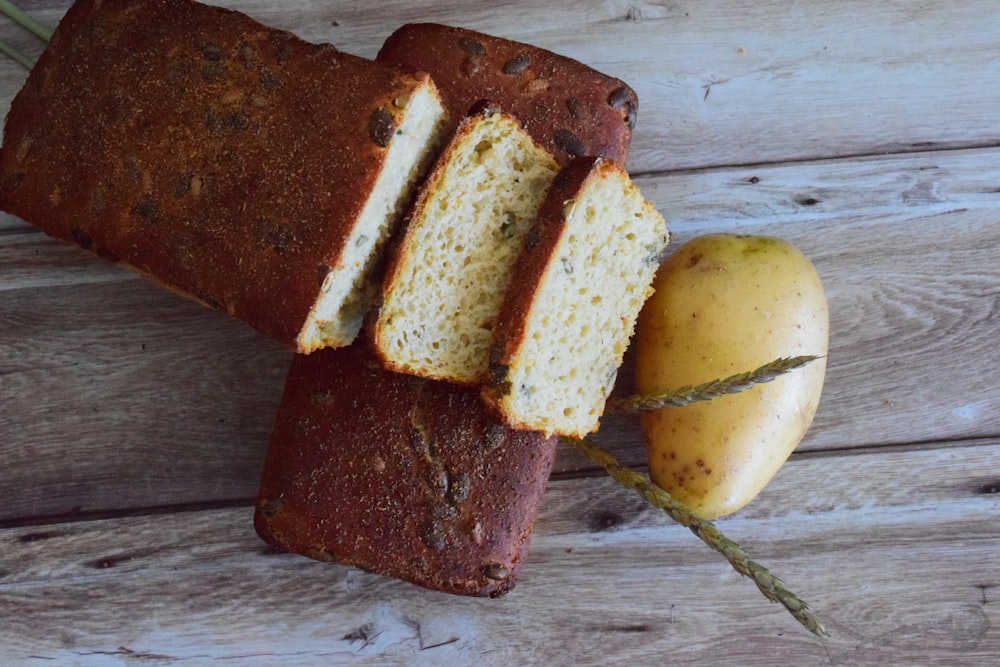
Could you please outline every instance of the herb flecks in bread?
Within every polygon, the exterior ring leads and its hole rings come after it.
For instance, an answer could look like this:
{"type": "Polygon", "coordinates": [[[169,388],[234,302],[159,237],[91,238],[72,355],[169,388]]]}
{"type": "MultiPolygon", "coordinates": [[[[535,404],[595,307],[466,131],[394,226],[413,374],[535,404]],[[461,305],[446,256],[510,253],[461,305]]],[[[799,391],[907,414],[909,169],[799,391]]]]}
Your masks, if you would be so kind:
{"type": "Polygon", "coordinates": [[[634,329],[638,313],[651,291],[650,285],[669,235],[661,214],[644,198],[619,164],[597,158],[580,158],[563,170],[553,184],[521,256],[515,265],[492,342],[491,365],[483,395],[515,427],[579,437],[596,429],[634,329]]]}
{"type": "Polygon", "coordinates": [[[404,236],[385,276],[377,321],[373,328],[373,342],[388,369],[466,384],[477,384],[486,372],[491,335],[512,267],[558,167],[553,157],[524,131],[516,118],[487,107],[466,118],[420,192],[404,236]]]}

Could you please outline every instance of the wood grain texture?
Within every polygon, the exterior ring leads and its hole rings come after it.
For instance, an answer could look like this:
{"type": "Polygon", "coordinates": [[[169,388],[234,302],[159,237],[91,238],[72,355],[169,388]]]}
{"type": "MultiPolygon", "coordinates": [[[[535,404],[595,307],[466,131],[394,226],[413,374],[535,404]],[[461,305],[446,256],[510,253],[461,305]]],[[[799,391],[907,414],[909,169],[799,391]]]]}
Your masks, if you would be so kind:
{"type": "MultiPolygon", "coordinates": [[[[408,20],[452,23],[551,48],[630,82],[641,99],[629,170],[671,224],[675,245],[707,231],[766,233],[787,238],[814,260],[826,285],[833,327],[827,382],[816,421],[792,459],[754,502],[719,525],[814,606],[833,634],[825,644],[813,638],[683,529],[614,484],[568,448],[560,449],[521,583],[506,600],[469,600],[422,591],[397,581],[271,551],[252,533],[252,500],[290,353],[242,326],[0,213],[0,664],[200,664],[217,657],[242,664],[701,664],[986,665],[1000,657],[1000,387],[994,377],[1000,365],[1000,269],[1000,15],[990,0],[947,3],[746,0],[608,1],[594,3],[442,0],[369,4],[308,0],[218,0],[269,24],[370,57],[389,33],[408,20]]],[[[608,415],[597,438],[627,463],[642,465],[645,453],[635,418],[608,415]]],[[[0,112],[4,112],[26,76],[18,65],[0,58],[0,112]]],[[[19,5],[54,26],[70,0],[20,0],[19,5]]],[[[0,38],[37,57],[42,44],[0,18],[0,38]]],[[[618,394],[631,390],[632,357],[620,373],[618,394]]]]}
{"type": "Polygon", "coordinates": [[[1000,546],[1000,496],[967,483],[989,469],[995,477],[1000,459],[1000,440],[907,452],[865,451],[849,456],[802,457],[781,470],[780,493],[761,497],[753,513],[718,523],[813,604],[832,634],[825,644],[805,633],[688,533],[606,478],[561,481],[551,484],[533,537],[531,562],[517,588],[505,600],[475,600],[430,593],[390,579],[266,550],[249,529],[250,507],[6,530],[0,539],[0,657],[10,662],[29,658],[68,661],[107,656],[148,656],[166,663],[222,657],[238,664],[319,664],[340,659],[365,664],[646,664],[670,653],[671,663],[767,665],[793,654],[796,664],[977,664],[1000,653],[1000,618],[997,614],[1000,566],[992,556],[1000,546]]]}
{"type": "MultiPolygon", "coordinates": [[[[1000,26],[993,0],[918,5],[906,0],[889,0],[859,9],[854,3],[807,0],[790,5],[782,0],[737,0],[656,2],[611,0],[589,4],[583,13],[570,1],[477,3],[458,0],[389,1],[377,6],[309,0],[277,3],[267,0],[230,0],[210,3],[241,10],[263,22],[365,57],[373,57],[382,41],[399,25],[415,20],[450,23],[532,43],[574,57],[631,83],[639,94],[640,113],[630,165],[633,172],[766,162],[1000,144],[1000,127],[994,110],[1000,106],[1000,89],[987,83],[1000,77],[1000,26]]],[[[23,77],[23,68],[5,59],[0,65],[1,103],[5,108],[23,77]]],[[[52,26],[70,4],[66,1],[28,0],[20,4],[52,26]]],[[[15,31],[33,54],[41,50],[15,31]]]]}
{"type": "MultiPolygon", "coordinates": [[[[831,315],[831,350],[824,395],[817,416],[799,451],[1000,435],[1000,388],[985,368],[1000,368],[1000,348],[994,341],[1000,326],[1000,279],[994,250],[1000,243],[1000,195],[991,184],[1000,182],[1000,149],[985,149],[853,160],[833,160],[762,167],[702,170],[641,177],[638,184],[670,221],[676,247],[694,235],[714,231],[769,233],[791,240],[815,261],[827,291],[831,315]]],[[[0,519],[204,501],[215,502],[252,498],[289,356],[272,342],[211,311],[181,299],[69,245],[25,229],[22,233],[0,234],[0,342],[0,424],[9,435],[3,456],[11,499],[0,511],[0,519]]],[[[642,465],[644,452],[636,418],[608,415],[597,438],[626,462],[642,465]]],[[[564,447],[556,461],[557,474],[593,467],[564,447]]],[[[620,373],[618,394],[632,391],[633,358],[629,355],[620,373]]]]}
{"type": "MultiPolygon", "coordinates": [[[[129,274],[129,279],[0,290],[0,431],[5,435],[0,457],[6,501],[0,511],[2,519],[248,498],[256,492],[264,451],[292,353],[242,325],[129,274]]],[[[89,256],[73,260],[91,265],[89,256]]]]}

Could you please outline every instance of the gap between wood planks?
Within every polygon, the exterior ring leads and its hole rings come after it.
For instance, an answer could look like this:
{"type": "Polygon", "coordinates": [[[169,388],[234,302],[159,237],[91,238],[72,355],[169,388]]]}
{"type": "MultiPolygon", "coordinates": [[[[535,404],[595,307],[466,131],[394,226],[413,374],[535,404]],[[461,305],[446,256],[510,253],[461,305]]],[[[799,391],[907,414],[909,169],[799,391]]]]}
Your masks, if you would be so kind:
{"type": "Polygon", "coordinates": [[[989,150],[1000,149],[1000,141],[993,142],[967,143],[958,142],[937,144],[930,142],[920,142],[882,151],[851,153],[814,157],[806,159],[782,159],[767,161],[740,163],[719,163],[673,169],[630,171],[629,175],[633,180],[662,178],[673,175],[683,175],[713,172],[777,168],[795,165],[809,165],[830,164],[855,161],[881,160],[889,160],[895,157],[909,157],[921,155],[930,156],[939,153],[953,153],[966,151],[989,150]]]}
{"type": "MultiPolygon", "coordinates": [[[[852,446],[826,447],[803,451],[794,451],[788,461],[823,459],[870,455],[876,453],[894,453],[906,451],[924,451],[943,450],[994,443],[1000,435],[989,435],[969,438],[960,438],[952,440],[932,440],[888,443],[884,444],[865,444],[852,446]]],[[[555,481],[606,477],[605,471],[597,466],[553,472],[549,479],[555,481]]],[[[644,472],[648,471],[646,465],[633,465],[629,467],[644,472]]]]}
{"type": "MultiPolygon", "coordinates": [[[[19,528],[40,527],[62,524],[173,514],[178,514],[227,509],[252,508],[256,501],[256,497],[241,497],[221,500],[135,507],[115,510],[75,511],[59,514],[31,516],[0,520],[0,531],[19,528]]],[[[788,461],[818,459],[910,451],[944,450],[994,442],[997,436],[982,437],[936,441],[920,441],[909,443],[891,443],[883,445],[867,445],[847,447],[831,447],[801,452],[794,452],[788,461]]],[[[606,472],[600,467],[589,467],[552,473],[550,480],[556,482],[601,478],[607,477],[606,472]]],[[[1000,493],[1000,486],[981,489],[982,494],[1000,493]]],[[[635,465],[634,469],[645,472],[646,466],[635,465]]]]}

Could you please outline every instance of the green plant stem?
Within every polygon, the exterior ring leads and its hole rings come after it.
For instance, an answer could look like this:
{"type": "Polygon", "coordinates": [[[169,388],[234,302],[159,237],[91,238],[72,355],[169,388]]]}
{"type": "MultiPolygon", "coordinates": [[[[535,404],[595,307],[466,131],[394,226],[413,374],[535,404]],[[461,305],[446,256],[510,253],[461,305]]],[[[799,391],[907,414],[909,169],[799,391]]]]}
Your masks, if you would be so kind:
{"type": "Polygon", "coordinates": [[[710,547],[724,556],[738,573],[751,579],[767,599],[783,605],[800,624],[819,637],[826,637],[827,633],[821,621],[813,613],[805,602],[786,588],[779,579],[766,568],[752,560],[740,545],[727,537],[711,522],[700,518],[688,507],[654,484],[647,475],[622,465],[609,453],[588,439],[562,437],[564,441],[575,448],[593,462],[603,467],[612,478],[622,485],[636,492],[651,504],[665,511],[674,521],[686,527],[710,547]]]}
{"type": "Polygon", "coordinates": [[[33,66],[33,61],[15,48],[0,40],[0,51],[26,68],[26,69],[31,70],[33,66]]]}
{"type": "Polygon", "coordinates": [[[47,42],[52,38],[53,31],[40,23],[31,17],[7,0],[0,0],[0,11],[43,41],[47,42]]]}
{"type": "Polygon", "coordinates": [[[701,384],[649,395],[636,395],[621,399],[612,399],[608,401],[608,410],[631,413],[655,410],[669,406],[677,407],[700,401],[711,400],[727,394],[742,392],[759,384],[769,382],[791,371],[802,367],[816,360],[817,356],[797,356],[777,359],[754,370],[701,384]]]}

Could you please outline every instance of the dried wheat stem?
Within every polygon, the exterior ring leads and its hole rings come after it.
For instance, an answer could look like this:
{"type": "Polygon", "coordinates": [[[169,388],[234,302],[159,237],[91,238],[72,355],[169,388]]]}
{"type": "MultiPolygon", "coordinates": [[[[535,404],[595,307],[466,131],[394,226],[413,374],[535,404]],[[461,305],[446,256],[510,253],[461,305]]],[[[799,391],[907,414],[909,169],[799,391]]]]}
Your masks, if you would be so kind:
{"type": "Polygon", "coordinates": [[[33,63],[31,59],[26,56],[12,46],[0,40],[0,51],[29,70],[33,67],[33,63]]]}
{"type": "Polygon", "coordinates": [[[723,555],[737,572],[751,579],[767,599],[781,604],[806,628],[818,636],[825,637],[827,633],[822,623],[813,613],[805,602],[786,588],[779,579],[766,568],[752,560],[740,545],[727,537],[711,522],[700,518],[688,507],[654,484],[647,475],[623,466],[609,453],[590,440],[566,437],[562,439],[575,448],[596,464],[601,465],[611,477],[624,486],[635,491],[651,504],[664,510],[673,520],[689,529],[706,544],[723,555]]]}
{"type": "Polygon", "coordinates": [[[0,11],[40,39],[47,42],[52,38],[53,31],[40,23],[24,12],[7,0],[0,0],[0,11]]]}
{"type": "Polygon", "coordinates": [[[626,398],[608,400],[608,410],[630,413],[655,410],[669,406],[681,406],[700,401],[711,400],[727,394],[737,393],[751,388],[759,384],[769,382],[784,374],[801,367],[817,359],[815,355],[776,359],[752,371],[738,374],[701,384],[649,395],[636,395],[626,398]]]}

